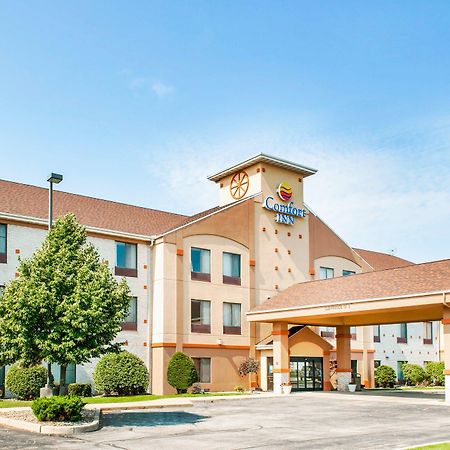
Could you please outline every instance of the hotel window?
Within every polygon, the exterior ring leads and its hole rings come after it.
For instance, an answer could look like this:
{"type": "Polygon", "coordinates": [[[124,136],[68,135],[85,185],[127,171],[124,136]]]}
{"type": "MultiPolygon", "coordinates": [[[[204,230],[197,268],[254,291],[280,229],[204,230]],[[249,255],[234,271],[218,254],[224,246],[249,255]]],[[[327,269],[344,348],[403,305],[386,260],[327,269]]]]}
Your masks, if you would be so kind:
{"type": "Polygon", "coordinates": [[[397,361],[397,378],[400,383],[402,383],[404,380],[403,365],[407,363],[407,361],[397,361]]]}
{"type": "Polygon", "coordinates": [[[235,303],[223,303],[223,334],[241,334],[241,304],[235,303]]]}
{"type": "Polygon", "coordinates": [[[381,336],[381,329],[380,325],[375,325],[374,327],[373,325],[373,330],[374,342],[380,342],[381,336]]]}
{"type": "MultiPolygon", "coordinates": [[[[68,364],[66,370],[66,384],[69,384],[76,383],[76,365],[74,364],[68,364]]],[[[56,383],[59,383],[60,375],[60,370],[61,366],[60,365],[56,363],[52,363],[51,365],[51,369],[52,375],[53,376],[56,383]]]]}
{"type": "Polygon", "coordinates": [[[342,273],[343,276],[348,276],[353,275],[357,272],[348,270],[343,270],[342,273]]]}
{"type": "Polygon", "coordinates": [[[116,261],[115,274],[117,275],[131,277],[137,277],[137,245],[133,244],[120,242],[116,242],[116,261]]]}
{"type": "Polygon", "coordinates": [[[211,381],[211,358],[192,358],[199,378],[199,382],[204,383],[210,383],[211,381]]]}
{"type": "Polygon", "coordinates": [[[223,254],[223,283],[226,284],[241,285],[241,255],[225,252],[223,254]]]}
{"type": "Polygon", "coordinates": [[[207,281],[211,281],[210,266],[210,250],[192,247],[191,252],[191,280],[207,281]]]}
{"type": "Polygon", "coordinates": [[[7,263],[7,225],[5,224],[0,224],[0,263],[7,263]]]}
{"type": "Polygon", "coordinates": [[[320,267],[320,279],[326,279],[333,278],[334,276],[334,268],[320,267]]]}
{"type": "Polygon", "coordinates": [[[202,333],[211,333],[210,318],[210,301],[200,300],[191,300],[191,332],[202,333]]]}
{"type": "Polygon", "coordinates": [[[350,326],[350,330],[351,338],[352,340],[356,340],[357,336],[357,328],[356,326],[352,326],[351,328],[350,326]]]}
{"type": "Polygon", "coordinates": [[[397,337],[397,343],[407,343],[408,339],[408,335],[407,334],[408,332],[407,327],[407,323],[403,323],[401,324],[400,325],[400,335],[401,336],[397,337]]]}
{"type": "Polygon", "coordinates": [[[378,368],[381,364],[381,360],[374,360],[374,369],[378,368]]]}
{"type": "Polygon", "coordinates": [[[122,330],[129,330],[136,331],[137,329],[137,297],[132,297],[131,296],[129,309],[127,317],[121,325],[122,326],[122,330]]]}
{"type": "Polygon", "coordinates": [[[433,322],[424,322],[424,336],[423,343],[426,344],[432,344],[433,342],[433,322]]]}
{"type": "Polygon", "coordinates": [[[335,328],[333,327],[322,327],[322,329],[320,333],[322,337],[330,338],[334,338],[335,336],[335,328]]]}

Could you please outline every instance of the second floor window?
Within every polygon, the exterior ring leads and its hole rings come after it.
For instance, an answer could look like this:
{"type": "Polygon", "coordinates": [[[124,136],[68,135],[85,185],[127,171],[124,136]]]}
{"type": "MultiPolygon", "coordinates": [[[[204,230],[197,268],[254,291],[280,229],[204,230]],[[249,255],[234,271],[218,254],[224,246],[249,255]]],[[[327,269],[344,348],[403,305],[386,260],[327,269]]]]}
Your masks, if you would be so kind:
{"type": "Polygon", "coordinates": [[[6,263],[7,261],[7,225],[5,224],[0,224],[0,263],[6,263]]]}
{"type": "Polygon", "coordinates": [[[354,340],[356,340],[357,336],[357,327],[353,326],[351,328],[350,326],[350,330],[351,338],[354,340]]]}
{"type": "Polygon", "coordinates": [[[137,330],[137,297],[131,297],[130,302],[130,304],[128,314],[126,318],[122,324],[122,330],[137,330]]]}
{"type": "Polygon", "coordinates": [[[423,343],[426,344],[432,344],[433,342],[433,323],[431,322],[424,322],[424,336],[423,343]]]}
{"type": "Polygon", "coordinates": [[[223,283],[230,284],[241,285],[241,256],[238,254],[236,254],[225,252],[223,254],[223,283]]]}
{"type": "Polygon", "coordinates": [[[348,276],[353,275],[357,272],[348,270],[343,270],[342,273],[343,276],[348,276]]]}
{"type": "Polygon", "coordinates": [[[210,318],[210,306],[211,302],[204,300],[191,300],[191,332],[204,333],[211,333],[210,318]]]}
{"type": "Polygon", "coordinates": [[[326,279],[333,278],[334,276],[334,269],[332,268],[324,267],[320,267],[320,279],[326,279]]]}
{"type": "Polygon", "coordinates": [[[380,325],[374,325],[373,328],[374,342],[380,342],[381,338],[381,330],[380,325]]]}
{"type": "Polygon", "coordinates": [[[207,281],[211,281],[211,275],[210,250],[192,247],[191,252],[191,280],[207,281]]]}
{"type": "Polygon", "coordinates": [[[401,336],[397,337],[397,342],[400,343],[407,343],[408,339],[408,336],[407,323],[403,323],[401,324],[400,325],[400,335],[401,336]]]}
{"type": "Polygon", "coordinates": [[[241,334],[241,304],[235,303],[223,303],[223,334],[241,334]]]}
{"type": "Polygon", "coordinates": [[[333,327],[322,327],[320,333],[322,337],[330,338],[334,338],[335,336],[335,328],[333,327]]]}
{"type": "Polygon", "coordinates": [[[115,274],[117,275],[133,277],[137,277],[137,245],[135,244],[119,242],[116,242],[116,261],[115,274]]]}

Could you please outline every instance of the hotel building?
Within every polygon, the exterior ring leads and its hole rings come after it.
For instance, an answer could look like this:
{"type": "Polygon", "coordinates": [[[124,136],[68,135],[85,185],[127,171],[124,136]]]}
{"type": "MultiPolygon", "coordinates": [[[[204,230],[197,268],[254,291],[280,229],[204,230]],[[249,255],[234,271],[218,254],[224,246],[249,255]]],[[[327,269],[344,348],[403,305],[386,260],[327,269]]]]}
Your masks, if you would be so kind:
{"type": "MultiPolygon", "coordinates": [[[[274,382],[274,373],[281,371],[274,364],[274,342],[282,336],[288,356],[289,377],[294,389],[330,390],[336,387],[337,342],[334,327],[321,326],[322,321],[307,325],[294,323],[285,328],[269,322],[247,320],[248,315],[290,287],[303,283],[326,292],[330,283],[315,280],[342,277],[355,277],[360,273],[389,271],[398,267],[409,267],[412,263],[391,255],[353,248],[345,242],[304,203],[303,186],[316,170],[264,154],[260,154],[209,177],[219,188],[219,206],[192,216],[187,216],[56,191],[54,195],[54,214],[59,217],[71,211],[87,229],[88,236],[117,277],[125,277],[133,294],[129,315],[117,339],[145,362],[151,375],[151,390],[156,394],[172,393],[173,389],[166,382],[167,363],[174,351],[182,351],[193,358],[198,370],[202,387],[215,391],[230,390],[239,385],[279,390],[279,381],[274,382]],[[249,356],[261,361],[258,378],[240,378],[238,367],[249,356]]],[[[421,364],[441,358],[439,323],[435,321],[397,324],[384,320],[382,325],[357,326],[350,328],[351,372],[360,374],[362,382],[367,388],[374,385],[374,367],[379,364],[391,365],[402,380],[401,363],[406,361],[421,364]]],[[[43,188],[0,180],[0,287],[17,276],[18,258],[28,258],[41,244],[47,234],[48,192],[43,188]]],[[[95,361],[69,369],[69,381],[90,382],[95,361]]],[[[0,372],[0,384],[4,384],[4,367],[0,372]]]]}

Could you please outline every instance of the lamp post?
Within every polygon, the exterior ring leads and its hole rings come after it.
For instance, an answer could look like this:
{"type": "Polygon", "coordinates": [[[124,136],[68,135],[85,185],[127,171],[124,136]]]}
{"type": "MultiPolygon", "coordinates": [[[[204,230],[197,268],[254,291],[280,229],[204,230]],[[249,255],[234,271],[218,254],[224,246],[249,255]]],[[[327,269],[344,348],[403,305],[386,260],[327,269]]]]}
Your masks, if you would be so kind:
{"type": "MultiPolygon", "coordinates": [[[[51,173],[47,180],[49,183],[49,204],[48,227],[49,232],[52,226],[53,218],[53,184],[59,184],[63,179],[63,175],[55,173],[51,173]]],[[[47,391],[43,394],[46,396],[52,396],[53,378],[51,371],[51,364],[49,361],[47,364],[48,374],[48,378],[46,387],[44,389],[47,391]]]]}

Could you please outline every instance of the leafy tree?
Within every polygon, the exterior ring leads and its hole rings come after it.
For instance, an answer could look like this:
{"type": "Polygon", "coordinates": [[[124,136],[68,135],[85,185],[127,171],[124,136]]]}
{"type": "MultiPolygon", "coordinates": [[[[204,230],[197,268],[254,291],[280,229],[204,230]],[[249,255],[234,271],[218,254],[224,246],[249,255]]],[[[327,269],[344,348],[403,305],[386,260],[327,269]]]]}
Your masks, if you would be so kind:
{"type": "Polygon", "coordinates": [[[444,373],[444,362],[439,362],[428,362],[425,366],[425,379],[432,385],[436,386],[440,386],[444,385],[445,380],[444,373]]]}
{"type": "Polygon", "coordinates": [[[175,352],[169,362],[167,372],[167,379],[169,384],[176,389],[178,394],[187,392],[187,389],[199,380],[197,371],[191,358],[182,352],[175,352]]]}
{"type": "Polygon", "coordinates": [[[404,378],[407,384],[415,386],[423,382],[425,377],[425,373],[424,369],[420,366],[416,364],[404,363],[402,367],[404,378]]]}
{"type": "Polygon", "coordinates": [[[121,351],[120,353],[108,354],[102,357],[96,366],[93,375],[96,391],[109,395],[138,395],[146,392],[149,384],[149,373],[143,361],[135,355],[126,351],[121,351]]]}
{"type": "Polygon", "coordinates": [[[73,214],[69,214],[57,221],[41,246],[30,259],[21,260],[18,270],[19,277],[9,282],[0,300],[0,365],[9,364],[20,360],[23,365],[32,366],[44,360],[61,365],[60,394],[66,393],[66,369],[68,364],[82,364],[105,353],[118,350],[121,344],[112,344],[129,309],[129,289],[125,281],[117,282],[105,261],[101,262],[97,251],[92,244],[87,244],[85,228],[79,224],[73,214]]]}
{"type": "Polygon", "coordinates": [[[375,381],[377,386],[385,388],[393,387],[396,381],[396,374],[393,368],[385,365],[381,365],[375,369],[375,381]]]}
{"type": "Polygon", "coordinates": [[[259,388],[258,377],[258,373],[260,365],[258,361],[253,358],[248,358],[240,364],[239,371],[240,376],[245,376],[254,373],[256,374],[256,382],[259,388]]]}

